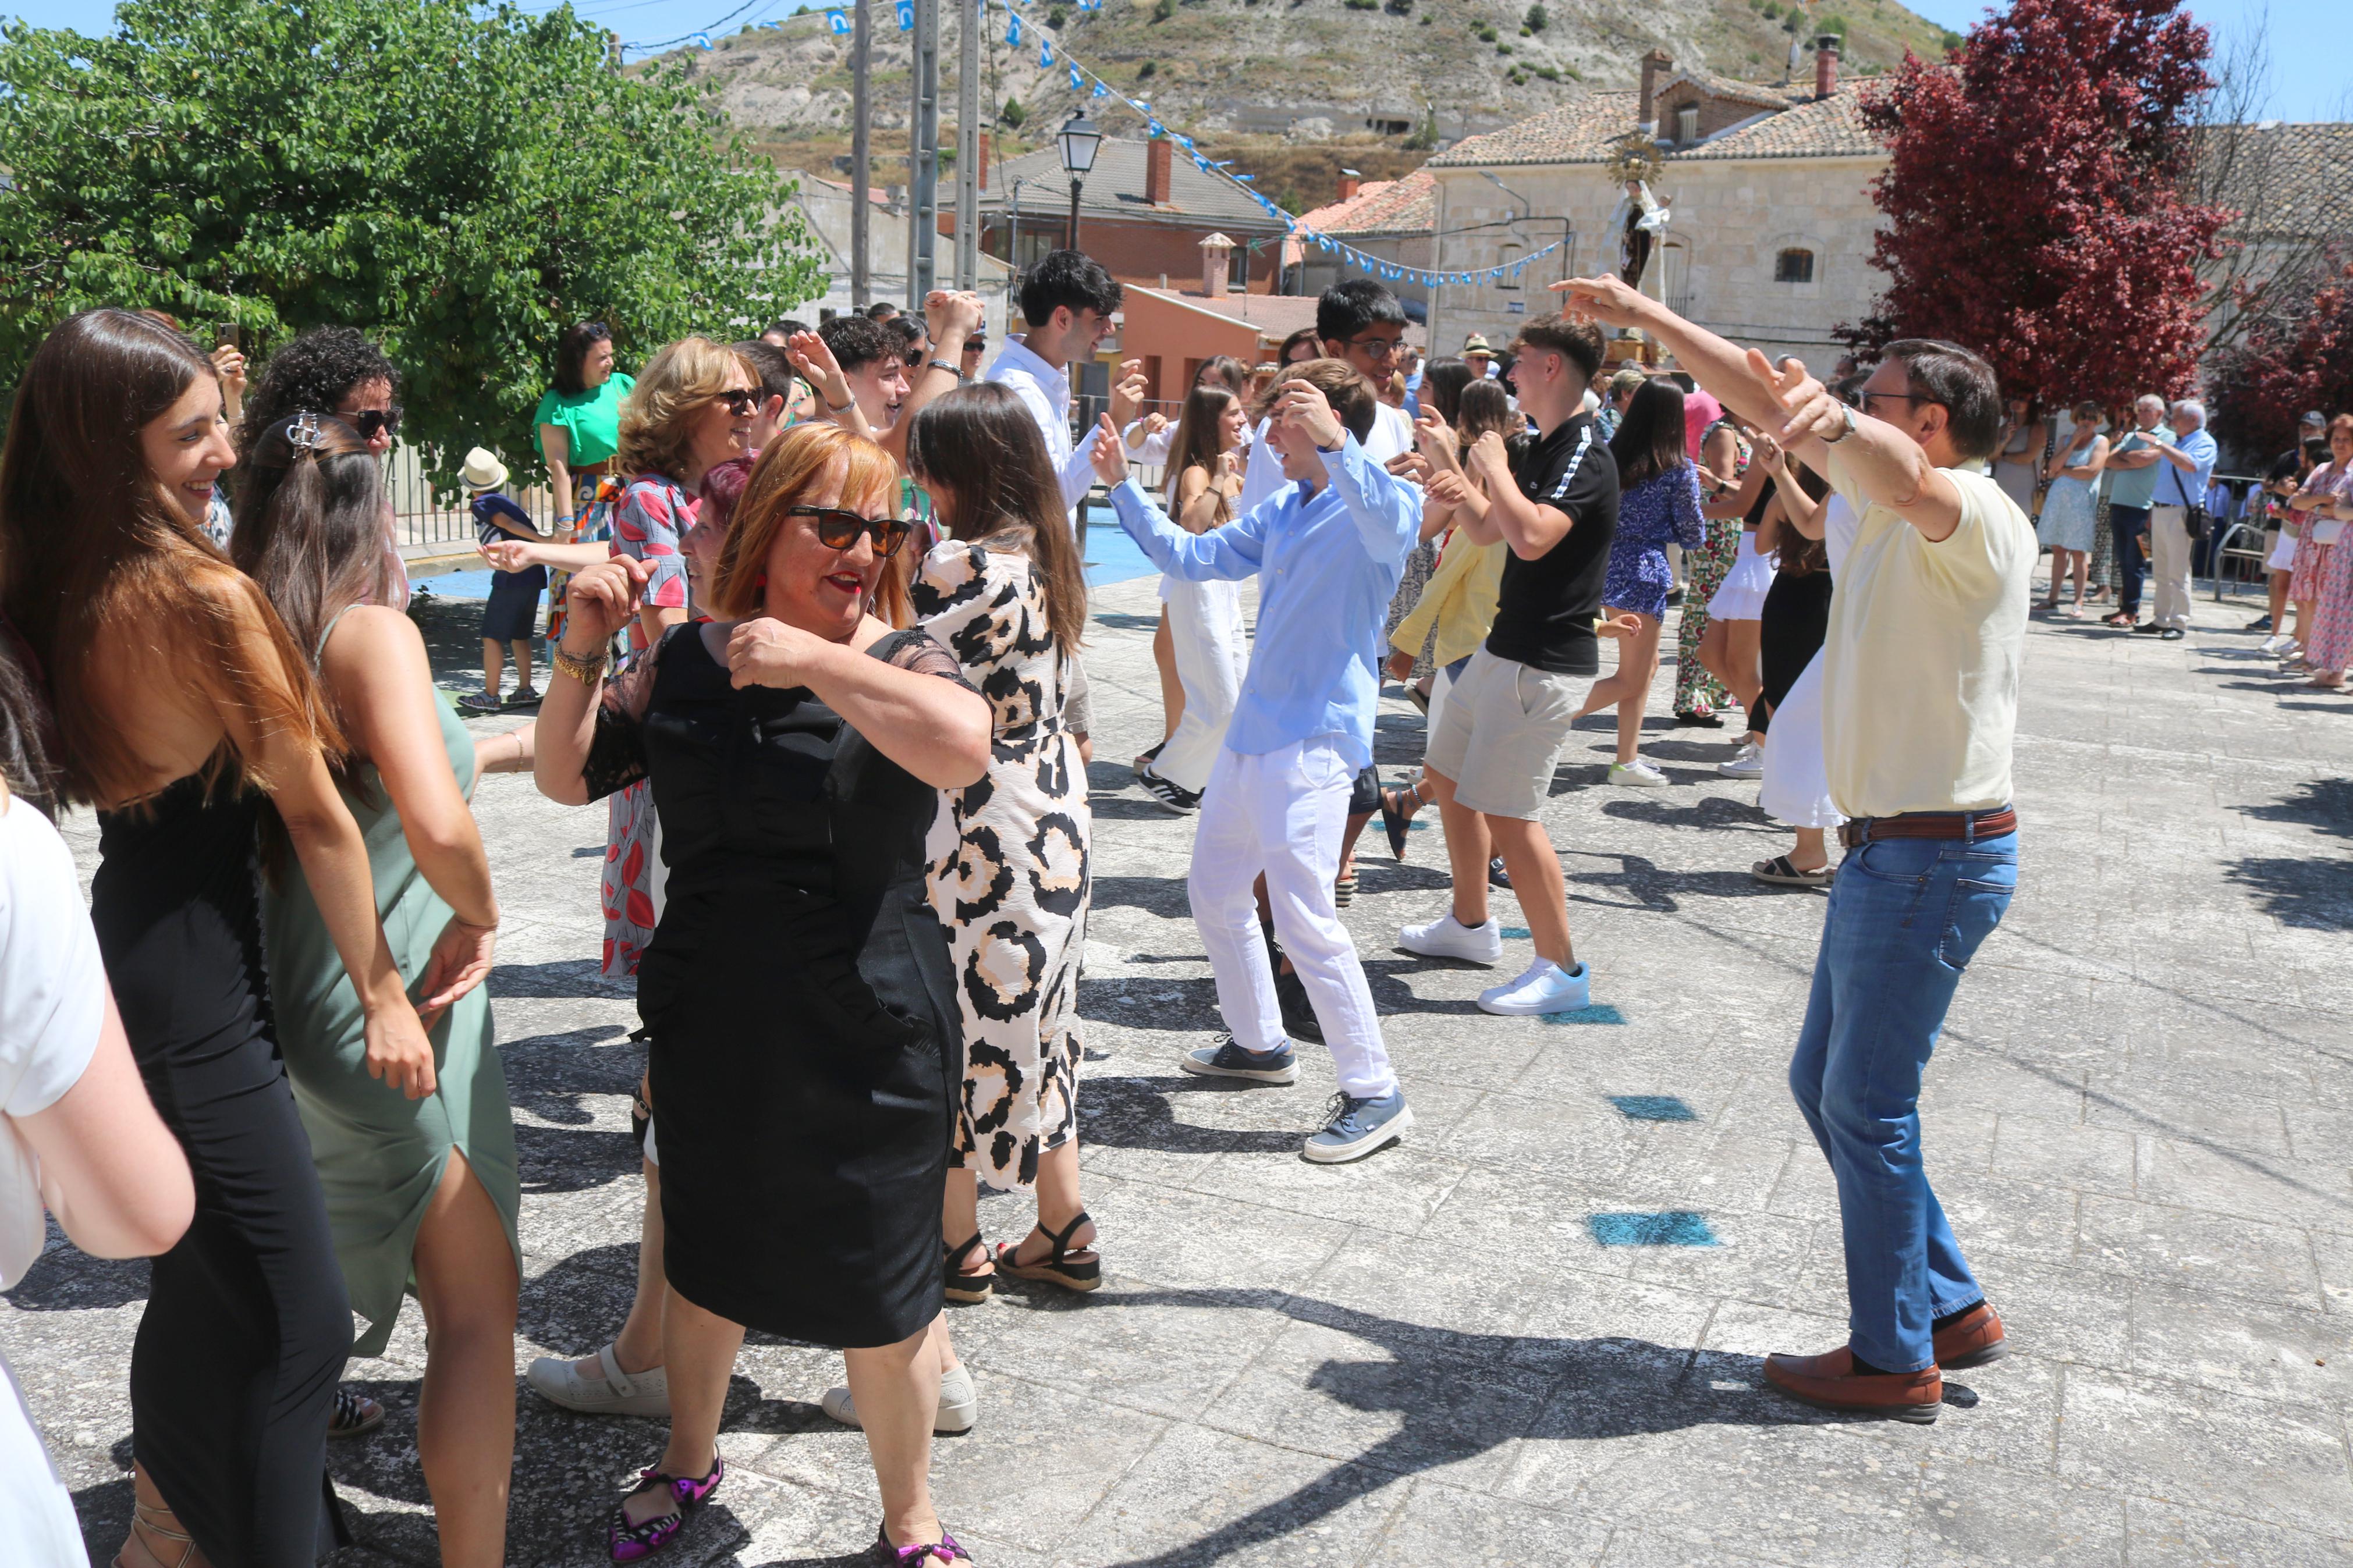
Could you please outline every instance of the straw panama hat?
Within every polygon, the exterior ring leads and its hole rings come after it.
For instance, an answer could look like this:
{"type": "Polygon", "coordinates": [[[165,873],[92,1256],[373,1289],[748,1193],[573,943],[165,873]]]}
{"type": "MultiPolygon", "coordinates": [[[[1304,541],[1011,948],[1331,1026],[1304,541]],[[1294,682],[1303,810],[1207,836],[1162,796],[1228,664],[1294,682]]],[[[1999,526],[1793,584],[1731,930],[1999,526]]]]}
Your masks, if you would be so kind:
{"type": "Polygon", "coordinates": [[[469,487],[475,489],[494,489],[501,488],[507,483],[509,476],[506,467],[490,451],[478,446],[469,450],[461,467],[461,477],[469,487]]]}

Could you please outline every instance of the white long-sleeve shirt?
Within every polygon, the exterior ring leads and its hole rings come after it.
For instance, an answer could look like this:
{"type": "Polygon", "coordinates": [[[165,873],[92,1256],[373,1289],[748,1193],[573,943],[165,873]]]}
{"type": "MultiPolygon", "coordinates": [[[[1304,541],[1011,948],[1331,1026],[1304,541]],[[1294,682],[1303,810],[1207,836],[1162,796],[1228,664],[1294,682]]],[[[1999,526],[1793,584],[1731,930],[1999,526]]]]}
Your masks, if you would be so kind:
{"type": "Polygon", "coordinates": [[[1058,474],[1071,524],[1076,529],[1076,507],[1096,480],[1084,440],[1074,444],[1071,428],[1071,395],[1068,374],[1043,361],[1022,343],[1008,342],[982,379],[1007,386],[1014,392],[1039,426],[1050,461],[1058,474]]]}

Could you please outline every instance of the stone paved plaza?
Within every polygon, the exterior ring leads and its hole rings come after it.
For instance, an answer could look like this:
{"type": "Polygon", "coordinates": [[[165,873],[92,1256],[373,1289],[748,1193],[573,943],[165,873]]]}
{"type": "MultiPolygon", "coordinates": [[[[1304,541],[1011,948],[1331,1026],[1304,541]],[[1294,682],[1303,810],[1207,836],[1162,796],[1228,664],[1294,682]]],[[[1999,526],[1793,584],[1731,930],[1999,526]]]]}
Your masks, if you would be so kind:
{"type": "MultiPolygon", "coordinates": [[[[1182,883],[1192,825],[1158,811],[1131,784],[1124,760],[1159,732],[1148,579],[1096,593],[1095,900],[1084,985],[1083,1162],[1109,1279],[1086,1299],[1024,1286],[951,1321],[980,1385],[981,1425],[936,1449],[939,1510],[983,1564],[1588,1565],[2353,1563],[2353,702],[2279,681],[2240,628],[2253,609],[2201,603],[2190,639],[2168,645],[2065,622],[2031,627],[2017,759],[2023,851],[2020,897],[1965,980],[1924,1100],[1929,1171],[2020,1354],[1953,1378],[1933,1427],[1840,1420],[1764,1391],[1760,1356],[1842,1342],[1843,1289],[1833,1186],[1782,1081],[1811,969],[1822,898],[1755,884],[1746,868],[1785,846],[1745,784],[1715,775],[1720,733],[1654,726],[1648,746],[1672,788],[1605,788],[1606,732],[1576,735],[1546,811],[1598,1005],[1574,1020],[1500,1020],[1473,1007],[1487,973],[1398,952],[1396,929],[1440,907],[1444,858],[1434,825],[1395,866],[1373,826],[1348,915],[1419,1124],[1405,1143],[1358,1165],[1322,1169],[1297,1157],[1332,1076],[1312,1047],[1297,1088],[1238,1091],[1176,1070],[1219,1023],[1182,883]],[[1683,1245],[1603,1246],[1598,1216],[1684,1213],[1683,1245]]],[[[624,1099],[641,1065],[629,991],[596,974],[603,810],[565,810],[506,775],[476,798],[508,920],[492,990],[523,1155],[522,1355],[593,1352],[628,1305],[641,1193],[624,1099]]],[[[853,1562],[880,1518],[862,1440],[817,1412],[839,1356],[755,1335],[738,1363],[722,1442],[731,1478],[670,1562],[748,1565],[853,1562]]],[[[130,1500],[126,1364],[146,1268],[86,1260],[54,1240],[0,1314],[0,1337],[79,1503],[98,1562],[121,1541],[130,1500]]],[[[514,1564],[603,1563],[601,1520],[623,1483],[660,1451],[658,1425],[575,1416],[522,1394],[510,1554],[514,1564]]],[[[352,1363],[350,1379],[391,1407],[385,1428],[332,1458],[364,1542],[350,1568],[437,1562],[413,1437],[424,1338],[412,1308],[384,1358],[352,1363]]],[[[422,610],[448,689],[469,685],[478,605],[445,602],[422,610]]],[[[1418,760],[1422,721],[1393,697],[1381,717],[1384,765],[1418,760]]],[[[1023,1233],[1026,1199],[984,1203],[993,1239],[1023,1233]]]]}

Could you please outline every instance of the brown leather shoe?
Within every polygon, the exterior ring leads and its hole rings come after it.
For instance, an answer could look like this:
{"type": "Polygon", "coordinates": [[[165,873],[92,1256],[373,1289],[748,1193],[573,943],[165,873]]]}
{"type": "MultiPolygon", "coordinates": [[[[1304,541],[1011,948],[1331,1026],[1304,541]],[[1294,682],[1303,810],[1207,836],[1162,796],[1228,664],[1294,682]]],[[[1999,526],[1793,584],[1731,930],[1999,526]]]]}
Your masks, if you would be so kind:
{"type": "Polygon", "coordinates": [[[1912,1373],[1855,1374],[1850,1348],[1843,1347],[1811,1358],[1772,1353],[1765,1362],[1767,1383],[1793,1397],[1821,1407],[1890,1417],[1926,1425],[1936,1421],[1941,1406],[1942,1379],[1938,1367],[1932,1366],[1912,1373]]]}
{"type": "Polygon", "coordinates": [[[2010,1353],[2004,1325],[1988,1303],[1982,1303],[1963,1319],[1936,1332],[1933,1341],[1934,1355],[1940,1370],[1948,1371],[1973,1367],[1999,1360],[2010,1353]]]}

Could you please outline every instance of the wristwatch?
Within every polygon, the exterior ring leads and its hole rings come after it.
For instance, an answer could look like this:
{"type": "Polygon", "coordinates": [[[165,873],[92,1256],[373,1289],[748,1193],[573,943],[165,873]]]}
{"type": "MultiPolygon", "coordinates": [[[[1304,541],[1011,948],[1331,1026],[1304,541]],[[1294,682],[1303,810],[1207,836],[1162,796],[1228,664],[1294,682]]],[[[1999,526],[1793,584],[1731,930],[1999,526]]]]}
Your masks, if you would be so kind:
{"type": "Polygon", "coordinates": [[[927,360],[926,368],[946,371],[959,382],[965,380],[964,374],[959,367],[937,359],[927,360]]]}
{"type": "Polygon", "coordinates": [[[1856,427],[1855,415],[1852,405],[1841,404],[1841,410],[1844,423],[1839,435],[1820,437],[1825,445],[1834,445],[1841,441],[1853,433],[1856,427]]]}

